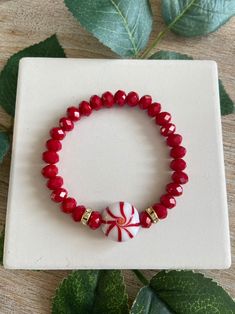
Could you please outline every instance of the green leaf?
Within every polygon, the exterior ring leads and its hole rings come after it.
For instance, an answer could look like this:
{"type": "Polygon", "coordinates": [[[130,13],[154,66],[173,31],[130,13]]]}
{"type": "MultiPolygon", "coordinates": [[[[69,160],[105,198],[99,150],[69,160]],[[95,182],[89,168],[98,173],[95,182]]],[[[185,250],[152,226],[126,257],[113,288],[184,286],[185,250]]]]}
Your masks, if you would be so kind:
{"type": "Polygon", "coordinates": [[[163,302],[174,312],[182,314],[205,314],[203,313],[212,314],[219,313],[223,314],[228,313],[235,313],[235,304],[231,297],[219,286],[209,278],[204,277],[204,275],[199,273],[195,273],[191,271],[161,271],[151,279],[150,284],[151,287],[161,300],[163,302]]]}
{"type": "Polygon", "coordinates": [[[4,264],[3,263],[3,257],[4,243],[4,237],[5,233],[4,232],[4,227],[0,235],[0,265],[4,264]]]}
{"type": "MultiPolygon", "coordinates": [[[[234,104],[233,102],[227,93],[221,81],[222,80],[219,80],[219,84],[220,102],[221,115],[226,115],[234,112],[234,104]]],[[[185,54],[169,51],[159,51],[151,56],[150,59],[172,60],[190,60],[194,59],[192,57],[185,54]]]]}
{"type": "Polygon", "coordinates": [[[56,36],[54,35],[49,38],[39,43],[29,47],[17,53],[10,57],[0,75],[0,104],[5,110],[10,115],[14,116],[16,95],[17,78],[18,74],[18,68],[19,60],[24,57],[65,57],[64,52],[58,41],[56,36]]]}
{"type": "Polygon", "coordinates": [[[148,59],[170,60],[192,60],[193,58],[185,54],[183,54],[171,51],[159,51],[155,53],[148,59]]]}
{"type": "Polygon", "coordinates": [[[171,30],[180,35],[188,37],[204,35],[215,31],[221,26],[227,22],[235,13],[235,0],[173,0],[162,0],[162,14],[165,22],[171,30]]]}
{"type": "Polygon", "coordinates": [[[159,313],[164,314],[172,314],[173,312],[169,310],[166,304],[159,299],[157,295],[151,288],[146,286],[141,289],[137,295],[131,309],[130,314],[155,314],[159,313]]]}
{"type": "Polygon", "coordinates": [[[7,153],[9,149],[10,145],[10,140],[8,134],[5,132],[0,131],[0,162],[2,162],[4,157],[7,153]]]}
{"type": "Polygon", "coordinates": [[[65,4],[75,17],[87,31],[91,32],[102,43],[110,48],[119,55],[126,57],[136,56],[147,44],[152,27],[152,15],[150,6],[148,0],[87,0],[64,0],[65,4]]]}
{"type": "Polygon", "coordinates": [[[222,115],[226,115],[234,112],[234,106],[233,102],[227,93],[225,89],[221,80],[219,80],[219,89],[220,97],[221,109],[221,113],[222,115]]]}
{"type": "Polygon", "coordinates": [[[125,314],[129,313],[128,308],[126,291],[121,271],[117,270],[83,270],[79,271],[75,271],[66,278],[60,285],[53,300],[52,311],[53,314],[99,314],[103,313],[116,314],[125,314]]]}

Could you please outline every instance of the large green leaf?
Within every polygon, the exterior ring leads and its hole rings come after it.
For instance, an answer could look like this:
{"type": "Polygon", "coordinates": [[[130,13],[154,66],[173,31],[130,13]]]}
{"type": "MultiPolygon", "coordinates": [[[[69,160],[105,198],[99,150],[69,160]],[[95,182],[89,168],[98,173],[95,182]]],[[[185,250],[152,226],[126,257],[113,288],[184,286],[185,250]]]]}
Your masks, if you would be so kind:
{"type": "Polygon", "coordinates": [[[0,162],[2,162],[4,157],[7,153],[9,149],[10,145],[10,142],[8,134],[5,132],[0,131],[0,162]]]}
{"type": "MultiPolygon", "coordinates": [[[[219,313],[223,314],[228,313],[235,313],[235,303],[227,293],[219,286],[209,278],[205,278],[203,274],[197,273],[190,271],[161,271],[151,279],[150,286],[161,300],[163,302],[175,313],[186,314],[212,314],[219,313]]],[[[162,312],[156,312],[157,314],[162,312]]]]}
{"type": "Polygon", "coordinates": [[[233,102],[226,91],[221,80],[219,80],[219,89],[220,95],[221,113],[222,115],[226,115],[234,112],[234,104],[233,102]]]}
{"type": "Polygon", "coordinates": [[[235,13],[235,0],[173,0],[162,0],[162,14],[165,21],[172,31],[180,35],[189,37],[193,36],[204,35],[212,32],[217,30],[221,26],[227,22],[235,13]]]}
{"type": "MultiPolygon", "coordinates": [[[[226,115],[234,112],[234,106],[233,102],[227,93],[221,81],[222,80],[219,80],[219,84],[220,102],[221,114],[224,115],[226,115]]],[[[169,51],[159,51],[151,56],[150,59],[173,60],[190,60],[194,59],[192,57],[185,54],[169,51]]]]}
{"type": "Polygon", "coordinates": [[[136,56],[147,44],[152,27],[152,15],[150,6],[148,0],[70,0],[64,0],[65,4],[75,17],[81,24],[85,28],[90,32],[104,44],[110,48],[119,55],[126,57],[136,56]]]}
{"type": "Polygon", "coordinates": [[[137,295],[135,300],[132,306],[130,314],[159,314],[157,313],[166,314],[172,314],[173,312],[169,310],[166,304],[159,299],[157,295],[153,290],[152,288],[146,286],[141,289],[137,295]]]}
{"type": "Polygon", "coordinates": [[[24,57],[65,57],[64,52],[58,41],[56,36],[55,35],[39,43],[29,47],[15,54],[9,58],[6,65],[0,74],[0,104],[5,110],[10,115],[14,116],[15,106],[16,92],[18,69],[19,60],[24,57]]]}
{"type": "Polygon", "coordinates": [[[127,296],[121,271],[115,270],[98,270],[88,271],[82,270],[80,271],[75,271],[64,280],[59,287],[53,300],[52,311],[53,314],[99,314],[103,313],[114,314],[128,314],[127,296]]]}

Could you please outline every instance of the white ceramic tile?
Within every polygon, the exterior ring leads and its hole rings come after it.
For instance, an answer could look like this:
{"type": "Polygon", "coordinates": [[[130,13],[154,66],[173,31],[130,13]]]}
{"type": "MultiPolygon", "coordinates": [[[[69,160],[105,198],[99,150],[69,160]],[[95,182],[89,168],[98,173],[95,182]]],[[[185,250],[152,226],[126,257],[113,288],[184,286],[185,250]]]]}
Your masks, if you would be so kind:
{"type": "MultiPolygon", "coordinates": [[[[25,58],[20,62],[10,185],[8,203],[4,262],[5,268],[40,269],[145,268],[150,269],[187,268],[225,268],[230,266],[230,248],[221,132],[216,63],[212,61],[151,61],[25,58]],[[42,166],[41,155],[48,131],[64,113],[67,107],[89,97],[95,93],[99,94],[106,90],[114,91],[118,89],[135,90],[141,94],[150,94],[163,105],[164,110],[171,112],[178,131],[184,135],[184,144],[188,150],[187,159],[190,182],[185,187],[183,196],[177,200],[177,207],[169,211],[168,219],[159,223],[148,230],[141,230],[136,238],[125,243],[116,243],[107,239],[100,230],[94,232],[72,221],[71,217],[60,212],[58,205],[50,201],[49,192],[45,187],[45,180],[41,177],[40,172],[42,166]]],[[[115,108],[96,112],[91,116],[80,121],[73,132],[66,137],[61,155],[60,172],[71,195],[75,196],[81,204],[100,210],[105,206],[115,201],[122,200],[132,203],[140,210],[157,201],[170,177],[168,166],[168,151],[155,124],[142,112],[135,108],[115,108]]]]}

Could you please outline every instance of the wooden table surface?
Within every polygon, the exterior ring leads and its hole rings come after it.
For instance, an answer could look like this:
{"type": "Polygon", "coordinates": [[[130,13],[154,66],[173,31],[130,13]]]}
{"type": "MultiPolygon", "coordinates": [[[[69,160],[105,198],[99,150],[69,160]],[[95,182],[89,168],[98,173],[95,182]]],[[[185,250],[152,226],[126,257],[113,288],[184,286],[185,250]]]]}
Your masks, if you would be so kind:
{"type": "MultiPolygon", "coordinates": [[[[39,1],[35,0],[14,1],[0,0],[0,69],[11,55],[27,46],[40,41],[56,33],[68,57],[111,58],[116,58],[115,54],[101,44],[87,32],[82,29],[65,7],[62,0],[47,1],[43,0],[39,1]]],[[[50,312],[51,297],[62,278],[67,275],[69,271],[15,271],[5,270],[0,266],[0,314],[11,313],[28,313],[41,314],[50,312]]],[[[159,44],[159,49],[171,50],[189,54],[196,59],[211,59],[217,61],[220,75],[228,92],[235,102],[235,19],[232,19],[217,32],[205,37],[189,39],[178,37],[170,32],[159,44]]],[[[226,175],[227,183],[233,261],[235,256],[235,243],[234,239],[235,225],[235,198],[234,194],[235,180],[235,114],[222,118],[226,175]]],[[[0,167],[0,228],[4,225],[6,211],[7,195],[9,177],[10,153],[0,167]]],[[[235,267],[234,263],[229,270],[203,271],[206,275],[215,279],[235,298],[235,267]]],[[[132,273],[128,271],[124,271],[128,292],[132,301],[141,285],[132,273]]],[[[164,27],[160,12],[159,1],[152,1],[154,17],[154,28],[151,40],[155,37],[157,32],[164,27]]],[[[0,123],[9,126],[12,119],[0,109],[0,123]]],[[[149,270],[144,272],[148,278],[153,275],[156,271],[149,270]]]]}

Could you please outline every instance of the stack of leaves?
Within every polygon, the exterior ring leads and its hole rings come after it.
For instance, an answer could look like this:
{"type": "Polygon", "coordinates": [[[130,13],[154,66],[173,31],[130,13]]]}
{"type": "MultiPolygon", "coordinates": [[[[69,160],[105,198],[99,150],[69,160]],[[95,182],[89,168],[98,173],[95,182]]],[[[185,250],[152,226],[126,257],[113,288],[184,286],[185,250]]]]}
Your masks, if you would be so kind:
{"type": "Polygon", "coordinates": [[[56,291],[55,297],[53,298],[52,309],[52,314],[127,314],[170,314],[177,313],[188,314],[192,313],[211,314],[219,313],[223,314],[235,312],[235,304],[228,294],[214,282],[210,279],[205,277],[201,274],[190,271],[162,271],[153,277],[149,282],[140,271],[134,271],[145,285],[138,293],[129,311],[128,298],[125,287],[123,275],[120,270],[94,270],[92,271],[74,271],[65,279],[62,282],[56,291]]]}

